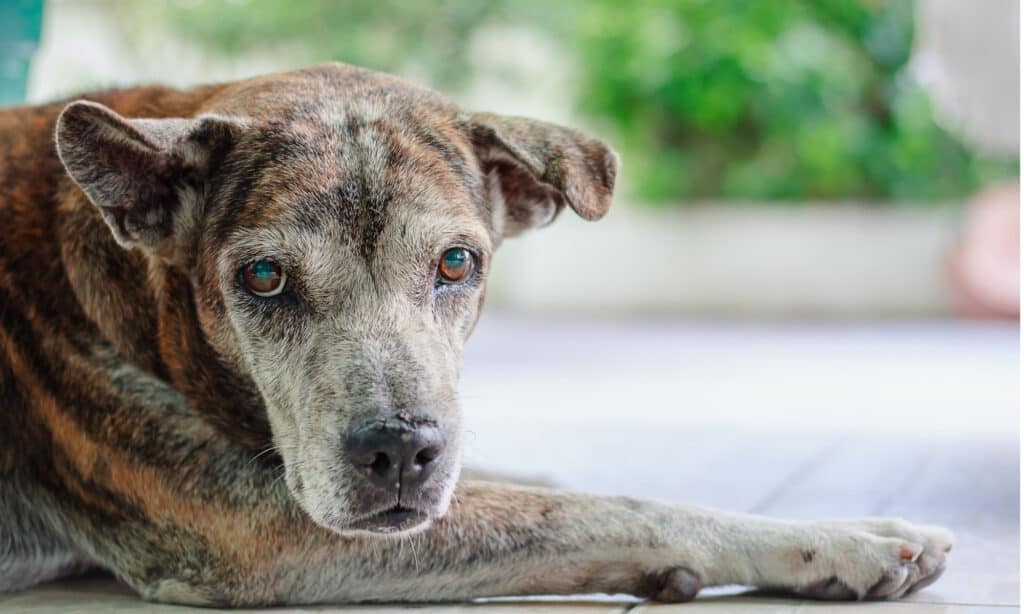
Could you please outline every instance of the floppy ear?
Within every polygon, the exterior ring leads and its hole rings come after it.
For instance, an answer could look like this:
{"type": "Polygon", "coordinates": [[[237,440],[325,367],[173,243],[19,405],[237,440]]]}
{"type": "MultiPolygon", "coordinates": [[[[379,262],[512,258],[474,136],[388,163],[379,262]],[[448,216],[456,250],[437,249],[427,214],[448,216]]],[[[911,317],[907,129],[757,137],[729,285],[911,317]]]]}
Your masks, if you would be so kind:
{"type": "Polygon", "coordinates": [[[189,119],[127,119],[101,104],[77,100],[66,107],[57,120],[56,143],[59,156],[68,173],[101,213],[118,243],[127,248],[138,247],[159,254],[193,230],[202,208],[201,195],[202,186],[210,168],[230,148],[238,126],[233,120],[212,116],[189,119]]]}
{"type": "Polygon", "coordinates": [[[566,204],[585,220],[599,220],[610,208],[619,162],[618,156],[604,142],[590,138],[574,130],[531,119],[479,113],[470,116],[471,134],[474,146],[484,172],[491,184],[493,198],[502,200],[497,205],[503,214],[501,234],[513,237],[525,230],[549,224],[566,204]]]}

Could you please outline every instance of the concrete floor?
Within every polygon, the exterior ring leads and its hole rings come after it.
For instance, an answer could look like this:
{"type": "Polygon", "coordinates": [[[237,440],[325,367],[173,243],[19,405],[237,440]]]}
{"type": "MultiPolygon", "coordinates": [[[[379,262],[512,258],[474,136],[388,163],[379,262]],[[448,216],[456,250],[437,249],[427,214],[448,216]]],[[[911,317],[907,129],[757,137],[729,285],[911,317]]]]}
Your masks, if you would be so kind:
{"type": "MultiPolygon", "coordinates": [[[[467,463],[486,469],[547,477],[568,488],[647,497],[792,518],[892,514],[952,528],[959,538],[944,578],[904,602],[859,604],[815,603],[718,590],[684,606],[652,606],[628,598],[592,597],[570,600],[546,599],[422,608],[418,611],[484,610],[488,612],[710,612],[765,613],[817,611],[919,613],[1004,612],[1019,611],[1018,330],[1010,326],[943,322],[883,324],[750,324],[657,322],[625,323],[536,320],[488,315],[467,349],[462,392],[467,418],[467,463]]],[[[144,604],[107,578],[85,578],[0,597],[0,610],[24,612],[188,611],[144,604]]],[[[321,611],[335,608],[305,608],[291,611],[321,611]]]]}

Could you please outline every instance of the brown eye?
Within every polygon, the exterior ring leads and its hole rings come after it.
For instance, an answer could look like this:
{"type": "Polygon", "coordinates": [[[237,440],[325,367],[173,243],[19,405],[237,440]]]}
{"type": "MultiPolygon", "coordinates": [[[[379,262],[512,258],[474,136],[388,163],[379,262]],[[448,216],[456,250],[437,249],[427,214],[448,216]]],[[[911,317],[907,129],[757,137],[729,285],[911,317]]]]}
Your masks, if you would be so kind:
{"type": "Polygon", "coordinates": [[[457,284],[466,281],[472,274],[475,266],[474,257],[470,251],[464,248],[451,248],[444,252],[438,266],[438,271],[441,283],[452,284],[457,284]]]}
{"type": "Polygon", "coordinates": [[[242,275],[245,286],[252,293],[261,297],[270,297],[278,295],[283,291],[286,280],[286,275],[279,265],[269,260],[260,260],[249,264],[243,270],[242,275]]]}

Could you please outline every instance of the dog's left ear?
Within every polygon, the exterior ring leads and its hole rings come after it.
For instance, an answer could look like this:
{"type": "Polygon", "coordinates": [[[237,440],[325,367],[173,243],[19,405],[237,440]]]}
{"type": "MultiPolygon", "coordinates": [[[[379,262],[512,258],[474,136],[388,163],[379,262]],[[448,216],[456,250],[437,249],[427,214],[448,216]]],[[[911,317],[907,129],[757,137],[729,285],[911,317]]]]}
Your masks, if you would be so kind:
{"type": "Polygon", "coordinates": [[[485,175],[491,184],[493,199],[503,201],[494,205],[499,208],[500,235],[515,236],[528,229],[551,223],[566,204],[585,220],[597,220],[604,216],[610,207],[619,163],[618,156],[602,141],[590,138],[574,130],[531,119],[479,113],[470,116],[470,132],[475,149],[485,175]]]}
{"type": "Polygon", "coordinates": [[[202,208],[202,186],[210,169],[230,147],[240,126],[233,120],[216,116],[187,119],[129,119],[100,104],[87,101],[77,101],[68,105],[57,119],[56,144],[60,158],[68,173],[99,210],[118,243],[127,248],[136,247],[164,257],[172,257],[177,243],[188,236],[195,227],[202,208]]]}

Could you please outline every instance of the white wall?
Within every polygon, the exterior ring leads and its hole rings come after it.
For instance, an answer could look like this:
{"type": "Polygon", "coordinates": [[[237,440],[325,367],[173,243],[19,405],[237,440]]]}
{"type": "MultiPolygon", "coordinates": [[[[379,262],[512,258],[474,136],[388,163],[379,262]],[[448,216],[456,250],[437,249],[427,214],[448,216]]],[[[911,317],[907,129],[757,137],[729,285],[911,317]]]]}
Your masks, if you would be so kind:
{"type": "Polygon", "coordinates": [[[586,223],[567,210],[552,226],[506,242],[497,255],[488,299],[499,308],[531,312],[663,313],[672,312],[716,316],[761,317],[904,317],[948,314],[949,302],[944,279],[944,261],[956,239],[959,209],[847,205],[808,203],[798,205],[698,206],[656,210],[616,205],[604,221],[586,223]]]}

